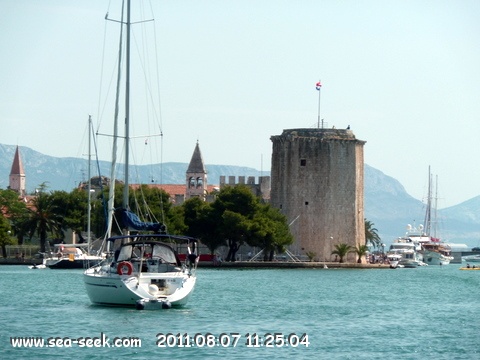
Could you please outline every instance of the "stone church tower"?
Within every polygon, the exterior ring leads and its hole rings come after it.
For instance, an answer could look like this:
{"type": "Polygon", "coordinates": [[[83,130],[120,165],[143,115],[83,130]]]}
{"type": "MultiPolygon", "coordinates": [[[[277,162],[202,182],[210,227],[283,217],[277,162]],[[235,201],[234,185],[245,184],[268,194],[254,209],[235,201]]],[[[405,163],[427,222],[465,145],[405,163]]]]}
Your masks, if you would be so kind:
{"type": "Polygon", "coordinates": [[[9,188],[17,192],[21,196],[26,196],[26,178],[23,166],[19,152],[19,148],[17,145],[16,149],[9,178],[9,188]]]}
{"type": "Polygon", "coordinates": [[[207,193],[207,172],[206,172],[201,152],[197,140],[197,143],[186,173],[186,183],[187,187],[186,192],[186,199],[189,199],[193,197],[199,197],[203,200],[205,200],[207,193]]]}
{"type": "MultiPolygon", "coordinates": [[[[284,130],[282,134],[270,137],[273,144],[271,178],[271,204],[287,216],[291,232],[295,240],[291,248],[292,252],[303,255],[307,252],[314,252],[318,261],[332,261],[336,258],[330,254],[336,244],[345,243],[353,247],[365,244],[364,209],[364,156],[363,149],[365,141],[357,140],[351,130],[317,128],[284,130]]],[[[352,262],[356,260],[356,255],[350,254],[344,260],[352,262]]]]}

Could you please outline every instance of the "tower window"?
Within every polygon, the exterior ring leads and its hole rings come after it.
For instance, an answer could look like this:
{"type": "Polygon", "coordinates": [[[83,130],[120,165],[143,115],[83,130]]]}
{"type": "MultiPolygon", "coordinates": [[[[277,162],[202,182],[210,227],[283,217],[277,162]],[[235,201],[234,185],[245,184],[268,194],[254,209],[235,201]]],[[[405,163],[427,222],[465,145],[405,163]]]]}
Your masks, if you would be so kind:
{"type": "Polygon", "coordinates": [[[301,167],[302,166],[306,166],[306,159],[301,159],[300,162],[301,167]]]}

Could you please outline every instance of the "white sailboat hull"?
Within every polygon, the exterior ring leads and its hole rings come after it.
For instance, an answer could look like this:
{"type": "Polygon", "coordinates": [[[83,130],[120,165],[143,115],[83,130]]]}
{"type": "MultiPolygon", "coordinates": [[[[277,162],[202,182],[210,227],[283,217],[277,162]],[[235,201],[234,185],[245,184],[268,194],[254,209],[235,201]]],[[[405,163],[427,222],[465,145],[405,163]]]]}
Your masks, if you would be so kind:
{"type": "Polygon", "coordinates": [[[140,277],[129,275],[119,275],[115,273],[110,274],[106,273],[99,274],[100,267],[88,269],[84,274],[84,281],[88,295],[92,303],[101,305],[124,306],[135,306],[137,300],[146,299],[168,301],[174,306],[181,306],[186,304],[194,289],[196,281],[196,276],[187,274],[183,272],[177,272],[157,274],[142,273],[140,277]],[[157,292],[152,292],[150,285],[160,282],[166,283],[166,287],[157,292]]]}
{"type": "Polygon", "coordinates": [[[43,265],[49,268],[54,269],[84,269],[97,264],[101,262],[105,257],[89,255],[84,255],[86,256],[71,258],[65,256],[59,257],[53,257],[44,259],[43,265]]]}

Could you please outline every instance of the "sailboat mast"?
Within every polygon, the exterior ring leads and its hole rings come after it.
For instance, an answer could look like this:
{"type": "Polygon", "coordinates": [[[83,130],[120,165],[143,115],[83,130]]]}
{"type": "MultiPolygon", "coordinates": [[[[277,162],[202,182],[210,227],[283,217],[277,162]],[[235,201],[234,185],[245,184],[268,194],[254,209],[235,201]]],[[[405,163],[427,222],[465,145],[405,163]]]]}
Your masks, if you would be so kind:
{"type": "Polygon", "coordinates": [[[88,246],[87,249],[87,253],[90,254],[91,250],[91,138],[93,134],[91,130],[93,130],[92,123],[91,115],[89,115],[88,139],[88,164],[87,171],[88,181],[87,190],[88,194],[87,223],[87,242],[88,246]]]}
{"type": "Polygon", "coordinates": [[[125,101],[125,171],[124,169],[125,175],[123,197],[123,208],[128,210],[129,206],[129,146],[130,141],[129,132],[130,110],[130,44],[131,10],[131,1],[129,0],[127,2],[127,10],[126,33],[126,78],[125,101]]]}
{"type": "Polygon", "coordinates": [[[437,214],[438,196],[438,175],[436,175],[435,190],[434,214],[434,218],[433,237],[437,238],[437,214]]]}
{"type": "Polygon", "coordinates": [[[425,222],[424,220],[425,228],[425,234],[430,237],[431,227],[431,221],[432,191],[432,187],[431,189],[432,183],[432,178],[430,169],[430,165],[428,168],[428,186],[427,201],[425,217],[425,222]]]}

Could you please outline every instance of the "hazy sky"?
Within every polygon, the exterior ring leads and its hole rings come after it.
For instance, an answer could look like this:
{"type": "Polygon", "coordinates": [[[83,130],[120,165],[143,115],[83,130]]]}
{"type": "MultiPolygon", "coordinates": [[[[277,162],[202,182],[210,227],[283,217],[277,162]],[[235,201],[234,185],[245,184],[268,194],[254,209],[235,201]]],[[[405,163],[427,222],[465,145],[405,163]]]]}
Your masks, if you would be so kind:
{"type": "MultiPolygon", "coordinates": [[[[428,165],[438,177],[439,208],[454,205],[480,194],[480,169],[478,165],[480,125],[480,1],[364,0],[360,1],[205,0],[201,1],[157,0],[153,2],[161,100],[161,126],[164,134],[163,161],[188,162],[198,139],[206,164],[243,165],[269,171],[272,145],[269,136],[281,134],[284,129],[316,126],[318,114],[318,94],[314,84],[321,78],[321,116],[330,127],[344,128],[349,125],[358,139],[365,140],[365,162],[400,181],[411,195],[419,199],[426,197],[428,165]]],[[[112,77],[111,66],[101,75],[105,28],[105,12],[116,18],[121,4],[119,0],[1,0],[0,5],[0,143],[25,146],[48,155],[62,157],[83,155],[80,145],[90,113],[103,128],[107,120],[97,120],[104,107],[113,111],[113,104],[101,103],[99,91],[112,77]]],[[[108,160],[111,154],[104,150],[98,156],[108,160]]],[[[104,53],[114,53],[117,40],[104,53]]]]}

